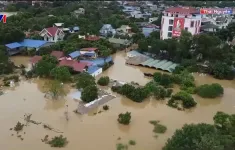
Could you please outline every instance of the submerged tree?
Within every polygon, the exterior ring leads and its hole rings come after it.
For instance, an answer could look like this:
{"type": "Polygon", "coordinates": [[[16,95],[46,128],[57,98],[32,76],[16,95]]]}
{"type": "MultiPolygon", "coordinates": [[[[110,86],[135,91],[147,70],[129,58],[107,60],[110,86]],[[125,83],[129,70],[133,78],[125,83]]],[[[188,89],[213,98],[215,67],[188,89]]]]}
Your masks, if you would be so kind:
{"type": "Polygon", "coordinates": [[[57,99],[61,96],[65,96],[66,92],[65,94],[65,90],[63,84],[57,80],[53,80],[55,81],[50,81],[49,84],[48,82],[46,86],[48,87],[48,91],[50,95],[51,95],[53,99],[57,99]]]}

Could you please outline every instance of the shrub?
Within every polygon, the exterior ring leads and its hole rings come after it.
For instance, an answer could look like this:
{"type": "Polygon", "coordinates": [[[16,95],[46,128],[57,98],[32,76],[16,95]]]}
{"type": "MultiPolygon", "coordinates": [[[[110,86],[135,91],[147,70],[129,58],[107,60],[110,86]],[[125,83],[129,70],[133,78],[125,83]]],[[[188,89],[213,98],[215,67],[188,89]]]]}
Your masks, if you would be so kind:
{"type": "Polygon", "coordinates": [[[166,97],[170,97],[173,92],[173,89],[167,89],[166,92],[166,97]]]}
{"type": "Polygon", "coordinates": [[[167,127],[161,124],[159,124],[159,121],[158,121],[153,120],[148,122],[153,125],[154,125],[154,127],[153,132],[156,133],[165,133],[167,129],[167,127]]]}
{"type": "Polygon", "coordinates": [[[126,114],[120,113],[122,114],[119,114],[118,118],[118,122],[121,124],[128,125],[130,123],[131,117],[131,113],[129,112],[124,113],[126,114]]]}
{"type": "Polygon", "coordinates": [[[105,77],[101,77],[98,81],[97,83],[102,86],[105,86],[109,84],[110,80],[108,76],[103,76],[105,77]]]}
{"type": "Polygon", "coordinates": [[[196,93],[200,96],[204,98],[214,98],[219,96],[223,94],[224,93],[224,89],[223,88],[220,84],[214,83],[210,85],[206,84],[200,86],[196,89],[196,93]]]}
{"type": "Polygon", "coordinates": [[[81,95],[82,102],[83,101],[87,103],[91,102],[92,101],[93,101],[98,98],[98,87],[97,89],[96,85],[92,85],[85,87],[82,92],[81,95]]]}
{"type": "Polygon", "coordinates": [[[103,110],[109,110],[109,106],[108,105],[104,105],[103,108],[103,110]]]}
{"type": "Polygon", "coordinates": [[[60,66],[53,68],[50,73],[51,76],[60,81],[69,81],[71,79],[71,75],[68,68],[63,66],[60,66]]]}
{"type": "Polygon", "coordinates": [[[128,145],[124,145],[124,144],[119,143],[116,145],[116,149],[119,150],[128,150],[128,145]]]}
{"type": "Polygon", "coordinates": [[[16,126],[14,128],[15,131],[21,131],[23,128],[24,126],[25,125],[19,122],[17,122],[16,126]]]}
{"type": "Polygon", "coordinates": [[[61,135],[60,136],[56,136],[49,141],[48,140],[48,144],[52,145],[50,146],[53,147],[63,147],[68,143],[67,138],[66,138],[61,135]]]}
{"type": "Polygon", "coordinates": [[[136,142],[134,140],[130,140],[129,143],[131,145],[136,145],[136,142]]]}
{"type": "Polygon", "coordinates": [[[165,87],[166,87],[170,86],[173,82],[172,77],[170,75],[166,74],[164,74],[156,72],[156,73],[153,74],[154,78],[154,81],[165,87]]]}
{"type": "Polygon", "coordinates": [[[175,107],[176,108],[178,104],[176,101],[178,100],[182,101],[182,104],[184,108],[189,108],[193,107],[197,104],[194,100],[192,96],[186,92],[182,91],[179,92],[172,96],[170,100],[168,101],[168,105],[172,107],[175,107]]]}

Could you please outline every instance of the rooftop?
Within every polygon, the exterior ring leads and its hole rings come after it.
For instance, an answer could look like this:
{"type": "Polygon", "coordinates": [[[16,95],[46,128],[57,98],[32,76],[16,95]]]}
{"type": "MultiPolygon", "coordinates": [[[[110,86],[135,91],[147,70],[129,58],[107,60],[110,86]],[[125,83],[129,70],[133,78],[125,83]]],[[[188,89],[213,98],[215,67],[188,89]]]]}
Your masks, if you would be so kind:
{"type": "Polygon", "coordinates": [[[79,50],[81,51],[94,51],[98,50],[98,48],[94,48],[93,47],[89,48],[83,48],[79,50]]]}
{"type": "Polygon", "coordinates": [[[35,64],[39,62],[42,58],[42,56],[38,56],[36,55],[34,56],[30,59],[31,64],[32,63],[35,64]]]}
{"type": "Polygon", "coordinates": [[[171,7],[169,8],[168,8],[164,11],[167,12],[173,13],[188,14],[192,14],[199,13],[199,12],[196,8],[190,7],[171,7]]]}
{"type": "Polygon", "coordinates": [[[58,59],[64,56],[64,53],[61,51],[53,51],[52,50],[51,55],[56,57],[58,59]]]}

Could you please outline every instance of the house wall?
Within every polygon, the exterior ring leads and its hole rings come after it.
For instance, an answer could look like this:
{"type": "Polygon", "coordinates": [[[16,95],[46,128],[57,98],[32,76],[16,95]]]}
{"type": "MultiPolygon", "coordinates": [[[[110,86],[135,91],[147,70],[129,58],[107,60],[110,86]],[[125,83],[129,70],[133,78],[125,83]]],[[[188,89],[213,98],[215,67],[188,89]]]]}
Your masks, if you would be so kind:
{"type": "Polygon", "coordinates": [[[186,30],[186,29],[193,35],[198,34],[200,32],[201,22],[201,16],[200,14],[196,14],[195,16],[183,14],[168,13],[164,13],[162,17],[161,26],[161,39],[166,39],[171,38],[173,37],[169,35],[172,35],[174,20],[176,18],[184,18],[184,30],[186,30]],[[194,24],[191,28],[191,22],[194,22],[194,24]],[[170,25],[170,20],[173,20],[173,23],[171,24],[170,25]],[[172,26],[172,30],[169,30],[169,27],[172,26]]]}
{"type": "Polygon", "coordinates": [[[99,68],[98,70],[91,74],[94,78],[95,77],[102,73],[102,68],[99,68]]]}
{"type": "Polygon", "coordinates": [[[64,36],[64,32],[63,32],[59,34],[58,33],[59,30],[58,30],[54,37],[49,36],[48,33],[43,33],[40,35],[44,37],[42,38],[46,41],[51,42],[55,42],[63,40],[64,36]]]}

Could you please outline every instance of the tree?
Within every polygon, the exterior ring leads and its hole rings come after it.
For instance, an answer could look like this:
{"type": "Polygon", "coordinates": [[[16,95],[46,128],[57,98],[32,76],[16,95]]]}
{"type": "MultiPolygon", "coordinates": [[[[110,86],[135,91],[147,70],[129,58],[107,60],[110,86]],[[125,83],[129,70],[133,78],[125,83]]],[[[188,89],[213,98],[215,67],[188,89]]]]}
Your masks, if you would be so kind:
{"type": "Polygon", "coordinates": [[[137,33],[132,36],[133,42],[133,43],[137,43],[141,40],[145,38],[144,34],[142,33],[137,33]]]}
{"type": "Polygon", "coordinates": [[[105,77],[101,77],[98,81],[97,83],[102,86],[104,86],[108,85],[110,80],[108,76],[103,76],[105,77]]]}
{"type": "Polygon", "coordinates": [[[224,89],[223,88],[220,84],[216,83],[214,83],[210,85],[206,84],[202,85],[198,87],[197,86],[196,92],[198,95],[204,98],[214,98],[219,96],[223,94],[224,93],[224,89]]]}
{"type": "Polygon", "coordinates": [[[83,89],[88,86],[91,85],[95,85],[95,78],[89,74],[85,72],[81,73],[79,75],[75,76],[75,80],[77,89],[79,89],[83,88],[83,89]]]}
{"type": "Polygon", "coordinates": [[[57,80],[52,80],[54,81],[51,81],[47,83],[46,82],[46,87],[49,89],[47,90],[49,93],[49,95],[50,93],[53,99],[57,99],[61,96],[65,96],[66,93],[65,92],[64,86],[57,80]]]}
{"type": "Polygon", "coordinates": [[[118,122],[121,124],[125,125],[129,125],[130,123],[131,117],[131,113],[129,112],[125,112],[127,113],[123,113],[119,114],[118,118],[118,122]]]}
{"type": "Polygon", "coordinates": [[[60,65],[59,67],[53,68],[50,73],[51,76],[60,81],[69,81],[71,77],[71,75],[68,68],[63,66],[61,67],[60,65]]]}
{"type": "Polygon", "coordinates": [[[230,79],[230,80],[234,78],[234,74],[232,69],[233,68],[228,65],[222,62],[218,61],[216,62],[210,66],[210,72],[215,78],[222,79],[230,79]]]}
{"type": "Polygon", "coordinates": [[[178,100],[182,101],[182,106],[185,108],[190,108],[196,106],[197,104],[194,100],[194,99],[191,95],[184,91],[179,91],[181,92],[178,92],[172,96],[170,100],[168,101],[168,105],[175,108],[181,108],[178,105],[177,101],[180,101],[178,100]]]}
{"type": "Polygon", "coordinates": [[[83,101],[87,103],[91,102],[92,101],[93,101],[98,98],[98,87],[97,89],[96,85],[90,85],[86,87],[85,87],[82,92],[81,95],[82,102],[83,101]]]}
{"type": "Polygon", "coordinates": [[[141,40],[139,40],[138,45],[138,46],[140,50],[140,51],[147,52],[148,50],[148,44],[147,40],[143,39],[141,40]]]}
{"type": "Polygon", "coordinates": [[[106,59],[109,55],[110,57],[111,51],[112,50],[105,48],[104,49],[100,49],[100,56],[103,57],[104,57],[104,60],[106,63],[106,59]]]}

